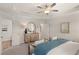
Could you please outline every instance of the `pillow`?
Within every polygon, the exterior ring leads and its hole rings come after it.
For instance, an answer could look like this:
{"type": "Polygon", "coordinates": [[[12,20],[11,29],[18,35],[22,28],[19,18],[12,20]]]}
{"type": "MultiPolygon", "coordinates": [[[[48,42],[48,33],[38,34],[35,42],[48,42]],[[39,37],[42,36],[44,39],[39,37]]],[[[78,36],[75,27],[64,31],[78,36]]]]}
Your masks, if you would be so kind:
{"type": "Polygon", "coordinates": [[[44,42],[44,39],[37,41],[32,45],[38,46],[36,45],[40,44],[44,42]]]}
{"type": "Polygon", "coordinates": [[[51,39],[53,40],[57,40],[58,37],[56,36],[51,39]]]}

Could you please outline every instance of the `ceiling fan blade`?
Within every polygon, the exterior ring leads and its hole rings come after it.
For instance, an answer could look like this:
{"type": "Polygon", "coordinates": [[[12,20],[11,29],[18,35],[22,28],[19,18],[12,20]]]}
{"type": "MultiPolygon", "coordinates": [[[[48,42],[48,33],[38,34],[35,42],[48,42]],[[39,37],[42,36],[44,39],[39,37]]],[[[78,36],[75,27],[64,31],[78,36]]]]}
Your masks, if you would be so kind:
{"type": "Polygon", "coordinates": [[[46,8],[49,6],[46,4],[45,7],[46,8]]]}
{"type": "Polygon", "coordinates": [[[53,10],[51,11],[58,12],[58,10],[57,10],[53,10]]]}
{"type": "Polygon", "coordinates": [[[36,7],[42,9],[42,7],[40,6],[38,6],[36,7]]]}
{"type": "Polygon", "coordinates": [[[38,11],[40,12],[36,12],[38,13],[42,13],[44,11],[38,11]]]}
{"type": "Polygon", "coordinates": [[[53,7],[57,4],[55,3],[54,3],[50,6],[53,7]]]}

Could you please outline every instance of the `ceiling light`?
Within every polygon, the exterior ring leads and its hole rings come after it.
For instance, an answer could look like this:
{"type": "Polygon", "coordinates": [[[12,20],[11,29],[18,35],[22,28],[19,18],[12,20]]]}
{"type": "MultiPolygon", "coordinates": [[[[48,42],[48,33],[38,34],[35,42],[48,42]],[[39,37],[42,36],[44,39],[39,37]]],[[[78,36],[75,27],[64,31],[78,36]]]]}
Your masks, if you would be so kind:
{"type": "Polygon", "coordinates": [[[49,13],[51,11],[46,10],[48,11],[44,11],[44,13],[49,13]]]}

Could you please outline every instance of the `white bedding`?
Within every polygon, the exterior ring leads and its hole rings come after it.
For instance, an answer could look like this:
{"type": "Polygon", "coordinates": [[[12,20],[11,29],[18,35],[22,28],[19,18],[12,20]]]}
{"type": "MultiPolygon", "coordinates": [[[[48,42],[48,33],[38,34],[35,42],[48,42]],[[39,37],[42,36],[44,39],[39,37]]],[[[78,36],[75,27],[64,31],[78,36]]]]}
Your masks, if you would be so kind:
{"type": "Polygon", "coordinates": [[[74,42],[70,41],[68,42],[67,42],[51,50],[46,54],[49,55],[73,55],[78,54],[79,48],[79,43],[74,42]]]}
{"type": "Polygon", "coordinates": [[[44,38],[43,40],[36,41],[33,45],[38,46],[36,45],[40,44],[44,42],[44,38]]]}

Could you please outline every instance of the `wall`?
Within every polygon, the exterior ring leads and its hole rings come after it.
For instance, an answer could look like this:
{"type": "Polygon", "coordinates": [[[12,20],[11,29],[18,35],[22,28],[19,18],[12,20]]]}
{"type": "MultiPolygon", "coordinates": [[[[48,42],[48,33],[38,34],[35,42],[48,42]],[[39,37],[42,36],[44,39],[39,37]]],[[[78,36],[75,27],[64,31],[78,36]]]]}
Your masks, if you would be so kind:
{"type": "Polygon", "coordinates": [[[57,18],[53,18],[53,21],[52,19],[50,23],[52,24],[51,25],[51,35],[52,37],[56,36],[60,38],[64,38],[78,42],[79,42],[79,12],[78,11],[71,14],[68,14],[64,16],[57,18]],[[65,33],[61,33],[60,30],[60,24],[63,22],[70,22],[70,33],[66,33],[65,35],[65,33]]]}

